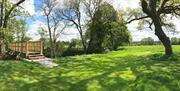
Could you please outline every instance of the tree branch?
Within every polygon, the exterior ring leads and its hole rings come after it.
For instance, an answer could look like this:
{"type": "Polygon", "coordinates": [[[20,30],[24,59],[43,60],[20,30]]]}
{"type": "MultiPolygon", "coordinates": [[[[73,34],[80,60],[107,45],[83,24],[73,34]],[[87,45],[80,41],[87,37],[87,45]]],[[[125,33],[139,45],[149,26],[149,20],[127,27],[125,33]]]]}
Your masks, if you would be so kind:
{"type": "Polygon", "coordinates": [[[145,0],[141,0],[141,5],[143,12],[149,15],[151,15],[151,13],[148,7],[149,7],[147,1],[145,0]]]}
{"type": "Polygon", "coordinates": [[[21,0],[16,3],[14,4],[13,5],[10,9],[5,15],[4,24],[3,26],[6,27],[7,25],[7,21],[10,15],[15,8],[25,1],[26,0],[21,0]]]}
{"type": "Polygon", "coordinates": [[[163,8],[158,12],[161,14],[169,14],[174,13],[179,16],[180,16],[180,13],[179,15],[176,11],[180,10],[180,5],[175,5],[177,6],[167,6],[163,8]]]}
{"type": "Polygon", "coordinates": [[[149,27],[147,27],[151,30],[153,30],[152,25],[153,25],[153,21],[151,22],[146,21],[149,23],[149,27]]]}
{"type": "Polygon", "coordinates": [[[13,5],[11,9],[9,10],[8,14],[10,14],[13,10],[15,8],[25,1],[26,0],[20,0],[20,1],[13,5]]]}
{"type": "Polygon", "coordinates": [[[169,0],[163,0],[163,1],[158,11],[159,15],[160,13],[164,8],[166,4],[169,0]]]}
{"type": "Polygon", "coordinates": [[[128,24],[134,21],[143,19],[148,18],[150,17],[149,16],[145,16],[141,17],[135,18],[125,23],[128,24]]]}

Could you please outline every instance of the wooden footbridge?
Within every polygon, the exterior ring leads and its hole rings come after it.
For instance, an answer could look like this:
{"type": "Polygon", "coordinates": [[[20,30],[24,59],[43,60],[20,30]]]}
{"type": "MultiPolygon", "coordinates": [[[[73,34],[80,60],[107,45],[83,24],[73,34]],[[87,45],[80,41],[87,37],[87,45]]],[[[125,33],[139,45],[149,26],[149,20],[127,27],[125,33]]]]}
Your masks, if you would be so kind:
{"type": "Polygon", "coordinates": [[[29,41],[27,42],[22,42],[24,43],[20,42],[17,42],[9,44],[8,47],[11,51],[17,52],[25,55],[26,58],[34,60],[32,59],[40,59],[44,58],[43,53],[43,45],[42,41],[29,41]]]}

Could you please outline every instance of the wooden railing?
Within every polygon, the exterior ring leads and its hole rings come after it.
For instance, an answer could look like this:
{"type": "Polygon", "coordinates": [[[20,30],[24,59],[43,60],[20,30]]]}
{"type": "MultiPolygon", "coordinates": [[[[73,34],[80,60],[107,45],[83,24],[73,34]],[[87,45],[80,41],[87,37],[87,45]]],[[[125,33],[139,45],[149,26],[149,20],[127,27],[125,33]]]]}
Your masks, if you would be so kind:
{"type": "Polygon", "coordinates": [[[8,48],[9,46],[9,50],[10,49],[14,51],[23,52],[21,53],[26,53],[27,56],[28,54],[28,53],[32,52],[36,52],[42,54],[43,54],[43,43],[40,41],[27,41],[29,42],[19,43],[18,42],[9,44],[8,48]]]}

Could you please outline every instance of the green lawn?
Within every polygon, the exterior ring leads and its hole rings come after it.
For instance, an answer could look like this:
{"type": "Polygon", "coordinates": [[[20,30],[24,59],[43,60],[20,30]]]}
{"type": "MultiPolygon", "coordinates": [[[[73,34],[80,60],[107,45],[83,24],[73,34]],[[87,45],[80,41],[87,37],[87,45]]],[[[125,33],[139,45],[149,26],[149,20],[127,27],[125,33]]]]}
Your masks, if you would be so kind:
{"type": "Polygon", "coordinates": [[[98,54],[88,55],[69,57],[64,57],[60,58],[56,61],[59,65],[59,67],[50,69],[51,68],[45,68],[38,64],[18,61],[0,61],[0,91],[180,91],[180,46],[173,46],[175,53],[173,58],[167,59],[163,56],[164,50],[162,46],[137,46],[135,47],[125,47],[118,51],[111,52],[106,54],[98,54]]]}

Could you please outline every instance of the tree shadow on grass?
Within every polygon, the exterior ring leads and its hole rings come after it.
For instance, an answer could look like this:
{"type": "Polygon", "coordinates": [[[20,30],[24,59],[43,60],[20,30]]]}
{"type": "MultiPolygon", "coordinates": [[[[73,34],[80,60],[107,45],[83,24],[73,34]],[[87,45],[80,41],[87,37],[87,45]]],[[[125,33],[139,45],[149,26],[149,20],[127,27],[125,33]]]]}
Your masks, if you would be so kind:
{"type": "Polygon", "coordinates": [[[62,80],[60,72],[55,69],[44,68],[44,67],[40,65],[35,63],[30,63],[17,61],[13,61],[3,62],[4,61],[0,62],[0,91],[67,91],[68,86],[70,86],[68,82],[62,80]]]}
{"type": "MultiPolygon", "coordinates": [[[[114,90],[121,91],[179,91],[180,89],[180,84],[179,86],[180,80],[180,72],[179,74],[180,68],[179,69],[180,63],[177,59],[176,57],[176,61],[173,59],[167,59],[161,54],[151,54],[153,55],[148,55],[143,57],[131,55],[119,58],[113,59],[112,63],[117,64],[113,67],[104,67],[99,63],[85,63],[81,65],[85,65],[88,69],[90,69],[96,73],[98,73],[100,69],[102,72],[102,74],[96,75],[82,80],[78,82],[73,84],[70,89],[70,91],[98,91],[116,91],[114,90]],[[123,61],[120,60],[123,59],[123,61]],[[131,68],[130,69],[130,70],[127,69],[131,68]]],[[[92,61],[89,57],[87,61],[92,61]]],[[[109,57],[106,58],[109,59],[109,57]]]]}
{"type": "Polygon", "coordinates": [[[145,57],[142,57],[142,59],[146,59],[145,60],[135,63],[135,67],[132,67],[131,69],[136,76],[136,80],[133,83],[133,90],[142,91],[180,91],[180,84],[179,86],[180,80],[180,61],[177,57],[177,55],[173,55],[175,56],[167,60],[167,57],[162,55],[163,54],[152,54],[154,55],[149,55],[145,57]],[[144,63],[145,62],[147,63],[144,63]]]}
{"type": "Polygon", "coordinates": [[[32,63],[20,62],[1,62],[0,69],[0,86],[1,86],[0,90],[10,91],[14,90],[21,91],[62,91],[180,91],[180,58],[176,58],[180,55],[177,55],[173,58],[169,59],[165,59],[162,54],[153,54],[149,55],[143,56],[132,55],[117,57],[113,57],[96,55],[92,56],[70,57],[64,58],[58,62],[59,67],[52,69],[45,68],[37,64],[32,63]]]}

